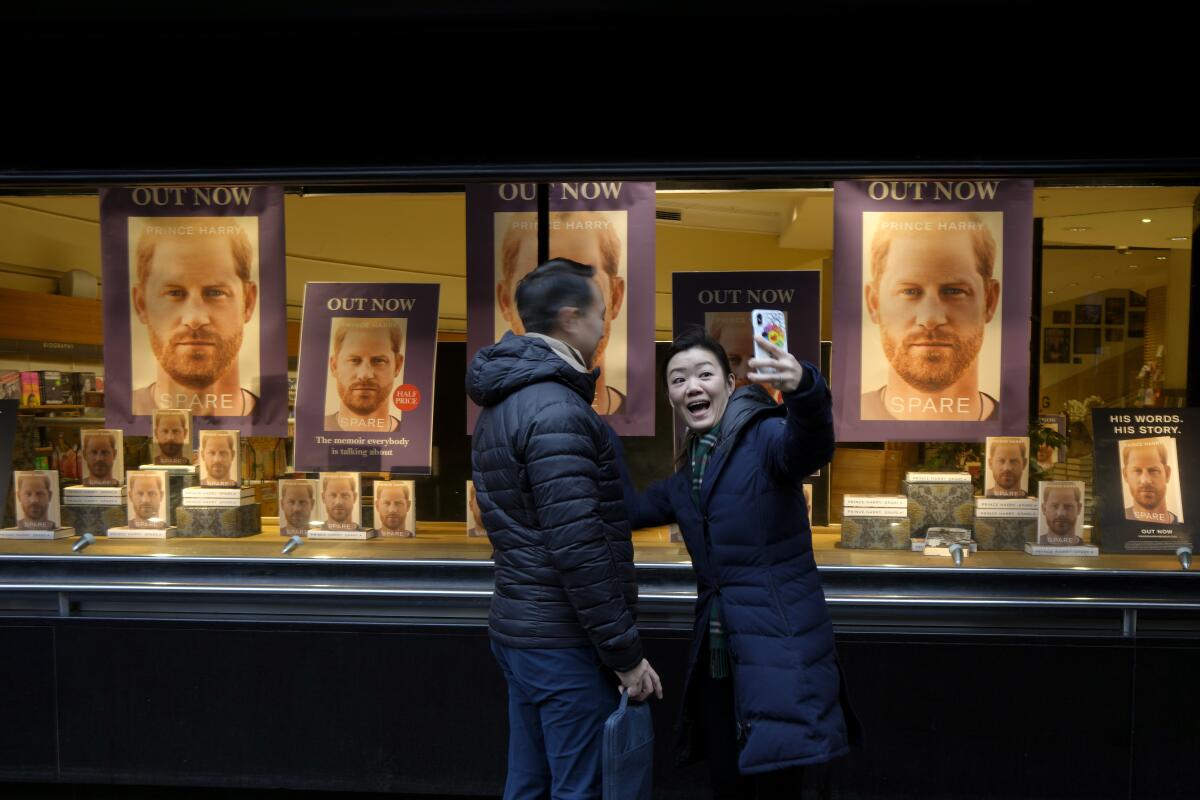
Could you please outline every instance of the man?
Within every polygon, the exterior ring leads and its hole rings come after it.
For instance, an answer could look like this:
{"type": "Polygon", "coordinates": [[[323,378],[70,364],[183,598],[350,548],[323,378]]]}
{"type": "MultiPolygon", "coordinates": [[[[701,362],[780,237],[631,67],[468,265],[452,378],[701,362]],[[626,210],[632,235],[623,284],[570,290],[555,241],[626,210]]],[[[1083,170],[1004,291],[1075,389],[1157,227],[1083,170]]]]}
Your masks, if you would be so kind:
{"type": "Polygon", "coordinates": [[[991,488],[987,489],[986,496],[990,498],[1025,498],[1029,492],[1022,486],[1027,486],[1026,469],[1028,465],[1026,441],[1019,439],[996,439],[988,441],[988,468],[993,479],[991,488]]]}
{"type": "Polygon", "coordinates": [[[148,471],[136,471],[130,473],[128,491],[129,527],[138,528],[166,528],[166,513],[163,507],[165,474],[148,471]]]}
{"type": "Polygon", "coordinates": [[[83,454],[85,466],[85,475],[82,482],[84,486],[103,487],[115,487],[120,485],[120,469],[113,471],[119,451],[118,439],[120,431],[104,429],[83,430],[83,454]]]}
{"type": "Polygon", "coordinates": [[[324,429],[328,431],[349,431],[379,433],[396,430],[401,421],[389,413],[393,385],[404,363],[402,330],[397,320],[351,319],[335,320],[329,368],[336,387],[340,403],[338,409],[325,417],[324,429]]]}
{"type": "Polygon", "coordinates": [[[1041,485],[1042,501],[1042,523],[1040,527],[1038,541],[1039,545],[1073,546],[1083,544],[1082,538],[1077,531],[1077,521],[1083,506],[1082,492],[1079,485],[1059,485],[1044,483],[1041,485]]]}
{"type": "Polygon", "coordinates": [[[154,458],[154,465],[186,465],[191,463],[190,454],[191,435],[188,414],[176,411],[160,411],[154,413],[154,433],[153,440],[157,453],[154,458]]]}
{"type": "Polygon", "coordinates": [[[635,619],[637,591],[630,529],[614,447],[607,428],[592,408],[598,371],[590,368],[606,331],[604,299],[591,266],[560,258],[539,266],[520,281],[514,297],[525,335],[505,334],[501,341],[477,352],[467,376],[468,394],[482,409],[472,439],[472,476],[480,509],[494,524],[487,532],[494,549],[495,585],[488,624],[493,652],[508,682],[510,736],[505,799],[541,797],[600,798],[601,735],[605,720],[619,700],[613,673],[636,701],[662,692],[658,676],[643,657],[635,619]]]}
{"type": "Polygon", "coordinates": [[[132,289],[132,310],[146,327],[157,368],[155,381],[132,392],[132,413],[149,414],[155,408],[184,408],[200,415],[247,416],[254,411],[258,398],[242,386],[238,363],[245,327],[255,313],[258,289],[252,278],[253,246],[244,229],[234,221],[222,218],[163,218],[147,224],[136,245],[136,281],[132,289]]]}
{"type": "Polygon", "coordinates": [[[50,475],[44,472],[19,472],[16,476],[16,496],[21,509],[21,516],[16,525],[18,530],[53,530],[59,527],[50,514],[50,508],[53,497],[50,475]]]}
{"type": "MultiPolygon", "coordinates": [[[[608,385],[605,372],[605,355],[612,324],[622,310],[626,281],[620,274],[623,246],[610,216],[600,212],[552,212],[550,216],[550,258],[569,259],[594,267],[592,279],[600,292],[605,310],[603,333],[589,366],[600,368],[593,405],[598,414],[607,415],[621,413],[625,399],[624,384],[619,387],[608,385]]],[[[533,269],[537,262],[537,228],[532,213],[527,219],[519,217],[512,223],[502,243],[501,277],[496,288],[497,308],[512,332],[519,336],[527,332],[515,304],[515,290],[521,279],[533,269]]]]}
{"type": "Polygon", "coordinates": [[[298,479],[286,480],[279,481],[279,506],[283,522],[280,531],[281,535],[289,536],[296,535],[305,536],[308,532],[315,499],[315,492],[312,482],[298,479]]]}
{"type": "Polygon", "coordinates": [[[200,485],[208,487],[236,487],[241,483],[237,480],[236,465],[237,434],[227,431],[202,431],[201,436],[201,458],[204,469],[200,485]]]}
{"type": "Polygon", "coordinates": [[[375,483],[374,507],[378,524],[378,536],[383,537],[413,537],[415,532],[405,526],[411,504],[411,499],[408,485],[402,481],[380,481],[375,483]]]}
{"type": "Polygon", "coordinates": [[[361,528],[354,518],[358,503],[358,492],[356,478],[351,475],[334,473],[321,477],[321,496],[325,514],[324,527],[329,530],[357,531],[361,528]]]}
{"type": "Polygon", "coordinates": [[[482,519],[482,513],[479,507],[477,499],[477,494],[473,482],[468,481],[466,485],[468,507],[470,518],[468,521],[469,526],[467,532],[468,537],[479,537],[486,536],[487,532],[482,519]]]}
{"type": "Polygon", "coordinates": [[[979,356],[986,326],[994,316],[1000,297],[1000,283],[992,277],[997,246],[985,223],[973,213],[883,213],[869,250],[871,278],[863,288],[867,313],[879,329],[882,352],[889,365],[887,383],[861,396],[861,420],[915,420],[966,421],[998,419],[998,400],[979,390],[979,356]]]}
{"type": "Polygon", "coordinates": [[[1167,509],[1167,491],[1171,476],[1166,445],[1158,438],[1127,442],[1122,451],[1122,474],[1132,498],[1132,505],[1125,508],[1126,520],[1164,524],[1178,524],[1177,515],[1167,509]]]}

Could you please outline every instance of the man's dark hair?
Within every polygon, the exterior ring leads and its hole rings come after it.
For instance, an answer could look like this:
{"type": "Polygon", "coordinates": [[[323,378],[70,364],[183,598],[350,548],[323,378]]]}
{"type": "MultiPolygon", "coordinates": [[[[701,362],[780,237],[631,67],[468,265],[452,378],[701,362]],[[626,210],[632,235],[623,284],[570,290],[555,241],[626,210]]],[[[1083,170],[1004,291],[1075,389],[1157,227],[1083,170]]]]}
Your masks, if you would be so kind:
{"type": "Polygon", "coordinates": [[[574,307],[582,310],[590,307],[593,301],[593,277],[596,270],[591,266],[568,259],[556,258],[543,263],[522,278],[516,289],[515,296],[518,313],[527,332],[549,335],[557,324],[558,312],[565,307],[574,307]]]}
{"type": "Polygon", "coordinates": [[[662,363],[661,378],[665,386],[668,380],[667,370],[671,360],[674,356],[689,349],[700,348],[708,351],[716,357],[720,365],[723,378],[732,374],[732,369],[726,352],[723,346],[709,335],[701,325],[691,325],[684,328],[682,332],[675,338],[667,352],[662,363]]]}

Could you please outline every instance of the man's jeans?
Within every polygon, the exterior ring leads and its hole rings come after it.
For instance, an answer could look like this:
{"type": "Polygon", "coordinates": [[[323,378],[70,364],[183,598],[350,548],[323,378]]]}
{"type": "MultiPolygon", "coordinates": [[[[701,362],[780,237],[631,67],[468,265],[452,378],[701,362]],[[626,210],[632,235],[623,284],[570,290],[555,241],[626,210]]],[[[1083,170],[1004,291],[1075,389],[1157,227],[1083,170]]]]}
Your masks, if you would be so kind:
{"type": "Polygon", "coordinates": [[[605,720],[618,707],[619,695],[614,674],[602,665],[593,647],[550,649],[523,649],[503,646],[492,640],[491,647],[508,683],[510,738],[508,752],[508,772],[503,800],[599,800],[601,796],[602,731],[605,720]]]}

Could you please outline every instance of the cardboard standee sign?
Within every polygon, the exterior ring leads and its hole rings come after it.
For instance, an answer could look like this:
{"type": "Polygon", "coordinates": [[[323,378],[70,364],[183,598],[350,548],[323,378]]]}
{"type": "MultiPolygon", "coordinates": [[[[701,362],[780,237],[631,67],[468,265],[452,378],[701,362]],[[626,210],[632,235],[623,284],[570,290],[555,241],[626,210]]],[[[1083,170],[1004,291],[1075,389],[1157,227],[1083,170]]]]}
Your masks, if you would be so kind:
{"type": "Polygon", "coordinates": [[[295,466],[301,471],[378,471],[422,475],[430,475],[439,289],[438,284],[356,283],[310,283],[306,284],[300,348],[296,410],[295,466]]]}
{"type": "Polygon", "coordinates": [[[1196,409],[1128,408],[1094,408],[1092,412],[1095,480],[1095,518],[1100,531],[1100,544],[1105,553],[1175,552],[1179,547],[1193,543],[1192,525],[1195,509],[1187,509],[1185,483],[1200,474],[1200,452],[1196,433],[1188,433],[1200,424],[1196,409]]]}

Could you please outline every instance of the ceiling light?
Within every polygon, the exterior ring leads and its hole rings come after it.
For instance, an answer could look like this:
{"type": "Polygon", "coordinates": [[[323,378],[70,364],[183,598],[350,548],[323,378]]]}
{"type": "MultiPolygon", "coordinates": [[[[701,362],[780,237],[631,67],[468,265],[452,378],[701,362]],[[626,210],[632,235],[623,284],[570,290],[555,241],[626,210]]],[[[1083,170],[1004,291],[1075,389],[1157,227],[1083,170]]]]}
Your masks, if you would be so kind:
{"type": "Polygon", "coordinates": [[[1153,219],[1149,218],[1142,218],[1141,221],[1143,223],[1151,223],[1153,219]]]}
{"type": "Polygon", "coordinates": [[[1130,264],[1128,265],[1129,269],[1137,269],[1139,265],[1135,264],[1130,264]]]}
{"type": "Polygon", "coordinates": [[[1156,260],[1162,261],[1163,260],[1167,260],[1167,256],[1158,256],[1157,255],[1156,260]]]}
{"type": "Polygon", "coordinates": [[[1090,227],[1082,226],[1073,226],[1066,229],[1071,232],[1084,232],[1090,230],[1090,227]]]}
{"type": "Polygon", "coordinates": [[[1170,237],[1171,242],[1172,241],[1187,241],[1189,237],[1185,236],[1179,236],[1175,237],[1170,237]]]}
{"type": "Polygon", "coordinates": [[[1046,292],[1051,295],[1055,294],[1055,290],[1051,289],[1046,292]]]}

